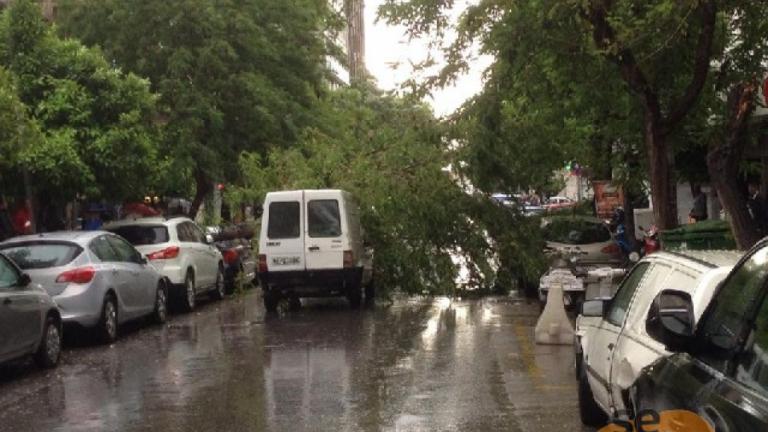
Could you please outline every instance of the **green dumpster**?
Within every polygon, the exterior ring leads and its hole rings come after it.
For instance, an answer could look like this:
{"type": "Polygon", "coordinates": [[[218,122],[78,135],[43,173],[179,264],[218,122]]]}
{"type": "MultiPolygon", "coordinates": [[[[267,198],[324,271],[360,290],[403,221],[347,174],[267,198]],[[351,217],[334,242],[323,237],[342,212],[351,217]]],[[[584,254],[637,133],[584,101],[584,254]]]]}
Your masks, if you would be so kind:
{"type": "Polygon", "coordinates": [[[737,248],[729,223],[721,220],[708,220],[693,224],[685,225],[675,229],[661,232],[661,241],[663,250],[730,250],[737,248]]]}

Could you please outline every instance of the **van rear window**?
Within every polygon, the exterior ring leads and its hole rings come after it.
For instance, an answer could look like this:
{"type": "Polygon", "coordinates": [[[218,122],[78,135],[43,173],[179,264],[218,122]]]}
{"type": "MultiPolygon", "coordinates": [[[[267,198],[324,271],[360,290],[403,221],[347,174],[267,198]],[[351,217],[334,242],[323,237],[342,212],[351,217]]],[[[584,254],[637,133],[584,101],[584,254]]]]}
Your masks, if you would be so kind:
{"type": "Polygon", "coordinates": [[[299,202],[293,201],[288,202],[274,202],[270,203],[269,207],[267,236],[271,239],[288,239],[300,237],[300,206],[299,202]]]}
{"type": "Polygon", "coordinates": [[[341,235],[341,226],[338,200],[312,200],[308,202],[308,233],[310,237],[317,238],[322,238],[337,237],[341,235]]]}

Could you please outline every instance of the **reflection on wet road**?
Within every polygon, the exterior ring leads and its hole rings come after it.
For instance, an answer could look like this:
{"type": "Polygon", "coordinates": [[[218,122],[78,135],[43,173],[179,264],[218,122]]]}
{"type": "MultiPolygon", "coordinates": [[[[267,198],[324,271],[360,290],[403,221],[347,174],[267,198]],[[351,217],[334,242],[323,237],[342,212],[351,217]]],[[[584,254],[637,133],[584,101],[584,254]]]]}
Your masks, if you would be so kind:
{"type": "Polygon", "coordinates": [[[541,347],[531,343],[538,307],[501,297],[469,302],[431,299],[400,301],[371,310],[351,311],[344,302],[315,302],[282,317],[265,316],[260,297],[254,292],[243,297],[206,305],[198,313],[174,317],[167,326],[138,328],[110,347],[90,346],[67,349],[59,368],[47,372],[24,366],[8,366],[0,369],[0,431],[453,431],[580,431],[571,347],[541,347]]]}

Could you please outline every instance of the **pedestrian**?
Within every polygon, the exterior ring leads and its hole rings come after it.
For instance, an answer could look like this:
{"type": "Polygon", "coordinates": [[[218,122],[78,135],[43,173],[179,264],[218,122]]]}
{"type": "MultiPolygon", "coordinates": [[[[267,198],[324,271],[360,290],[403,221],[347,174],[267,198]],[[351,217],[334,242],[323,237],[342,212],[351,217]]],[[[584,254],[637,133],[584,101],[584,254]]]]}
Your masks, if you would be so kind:
{"type": "Polygon", "coordinates": [[[101,217],[102,210],[101,205],[91,204],[86,211],[83,221],[82,229],[85,231],[90,231],[101,230],[103,223],[101,217]]]}
{"type": "Polygon", "coordinates": [[[689,214],[689,219],[694,223],[700,222],[708,218],[707,203],[707,199],[706,195],[702,191],[700,185],[693,185],[692,188],[693,197],[694,199],[693,206],[689,214]]]}
{"type": "Polygon", "coordinates": [[[12,222],[14,231],[16,235],[32,234],[32,220],[30,211],[24,200],[18,200],[15,205],[15,209],[12,215],[12,222]]]}

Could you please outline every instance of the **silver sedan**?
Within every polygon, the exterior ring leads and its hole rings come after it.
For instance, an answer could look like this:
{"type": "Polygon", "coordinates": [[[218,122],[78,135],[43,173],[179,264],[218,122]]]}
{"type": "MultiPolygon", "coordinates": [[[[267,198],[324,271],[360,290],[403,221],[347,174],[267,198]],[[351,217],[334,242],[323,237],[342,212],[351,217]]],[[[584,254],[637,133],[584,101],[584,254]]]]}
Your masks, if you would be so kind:
{"type": "Polygon", "coordinates": [[[50,296],[38,285],[31,282],[29,276],[25,274],[4,255],[0,254],[0,363],[12,360],[32,354],[37,364],[42,367],[54,367],[60,358],[62,334],[59,311],[50,296]]]}
{"type": "Polygon", "coordinates": [[[111,343],[117,339],[119,324],[152,314],[157,322],[165,322],[167,315],[167,285],[162,277],[133,246],[117,235],[101,231],[72,231],[18,237],[0,244],[0,251],[5,253],[37,283],[42,285],[59,306],[63,322],[89,328],[95,328],[104,342],[111,343]]]}

